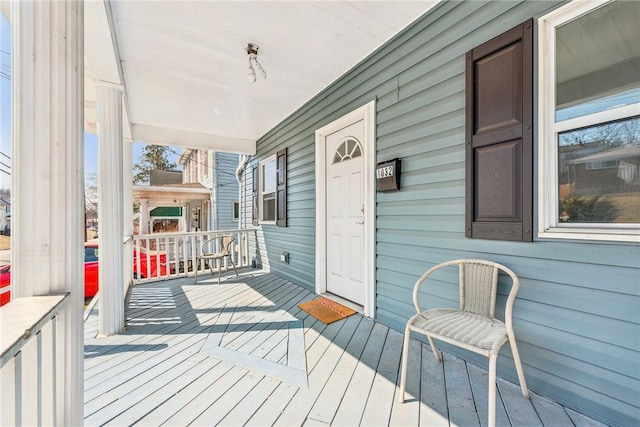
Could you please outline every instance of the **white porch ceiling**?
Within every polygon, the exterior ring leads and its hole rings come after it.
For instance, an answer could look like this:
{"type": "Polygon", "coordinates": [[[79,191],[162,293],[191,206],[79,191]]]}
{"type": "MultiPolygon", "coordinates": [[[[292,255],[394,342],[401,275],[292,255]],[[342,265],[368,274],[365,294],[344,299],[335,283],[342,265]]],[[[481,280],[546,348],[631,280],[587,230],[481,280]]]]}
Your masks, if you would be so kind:
{"type": "MultiPolygon", "coordinates": [[[[88,87],[94,79],[122,84],[126,91],[125,103],[128,126],[124,136],[143,142],[253,154],[256,140],[434,5],[437,0],[401,1],[258,1],[153,1],[119,0],[85,3],[85,50],[88,87]],[[248,56],[244,49],[249,41],[259,46],[258,59],[269,76],[251,83],[247,80],[248,56]]],[[[87,130],[95,132],[95,90],[86,87],[87,130]]]]}

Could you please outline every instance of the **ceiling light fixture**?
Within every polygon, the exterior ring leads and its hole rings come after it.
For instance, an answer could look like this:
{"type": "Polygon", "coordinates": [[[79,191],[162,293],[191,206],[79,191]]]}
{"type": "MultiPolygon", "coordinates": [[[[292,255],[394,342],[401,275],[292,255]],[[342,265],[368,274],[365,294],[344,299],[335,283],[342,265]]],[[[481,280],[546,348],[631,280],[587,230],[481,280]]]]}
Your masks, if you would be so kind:
{"type": "Polygon", "coordinates": [[[249,58],[248,77],[249,82],[254,83],[256,80],[256,72],[253,65],[258,69],[263,79],[266,79],[267,77],[266,73],[260,63],[258,62],[257,57],[259,47],[252,43],[248,43],[246,50],[249,58]]]}

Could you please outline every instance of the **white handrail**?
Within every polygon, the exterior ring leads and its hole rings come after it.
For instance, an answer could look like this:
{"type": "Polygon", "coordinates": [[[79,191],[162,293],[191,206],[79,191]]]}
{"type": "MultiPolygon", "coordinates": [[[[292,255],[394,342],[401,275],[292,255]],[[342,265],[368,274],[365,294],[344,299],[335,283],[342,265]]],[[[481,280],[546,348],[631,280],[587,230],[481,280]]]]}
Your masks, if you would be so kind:
{"type": "Polygon", "coordinates": [[[62,364],[66,357],[64,324],[59,325],[58,317],[63,316],[61,311],[68,302],[70,292],[64,294],[17,298],[11,301],[0,309],[0,330],[1,344],[0,367],[0,386],[2,390],[2,410],[0,414],[0,425],[27,425],[31,424],[48,425],[58,424],[65,405],[65,381],[59,372],[64,368],[62,364]]]}
{"type": "Polygon", "coordinates": [[[50,321],[60,310],[63,306],[70,293],[68,292],[63,294],[57,295],[18,298],[13,300],[8,304],[2,307],[0,311],[0,328],[1,346],[2,352],[0,356],[0,369],[13,357],[17,354],[31,337],[37,335],[46,323],[50,321]]]}

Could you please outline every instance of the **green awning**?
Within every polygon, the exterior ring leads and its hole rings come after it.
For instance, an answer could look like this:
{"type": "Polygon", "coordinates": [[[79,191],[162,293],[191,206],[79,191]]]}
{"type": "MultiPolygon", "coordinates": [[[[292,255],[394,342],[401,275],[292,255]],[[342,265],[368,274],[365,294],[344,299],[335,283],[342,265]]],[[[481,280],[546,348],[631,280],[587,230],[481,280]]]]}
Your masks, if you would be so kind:
{"type": "Polygon", "coordinates": [[[156,207],[150,211],[150,217],[182,217],[182,207],[156,207]]]}

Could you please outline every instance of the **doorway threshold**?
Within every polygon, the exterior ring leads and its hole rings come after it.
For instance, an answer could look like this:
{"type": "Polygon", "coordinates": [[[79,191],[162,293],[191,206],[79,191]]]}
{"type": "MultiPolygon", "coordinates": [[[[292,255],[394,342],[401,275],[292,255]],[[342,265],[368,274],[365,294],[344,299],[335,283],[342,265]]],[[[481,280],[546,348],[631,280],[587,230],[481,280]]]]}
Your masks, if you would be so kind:
{"type": "Polygon", "coordinates": [[[341,297],[331,293],[326,292],[319,295],[321,296],[343,305],[364,315],[364,308],[363,306],[341,297]]]}

